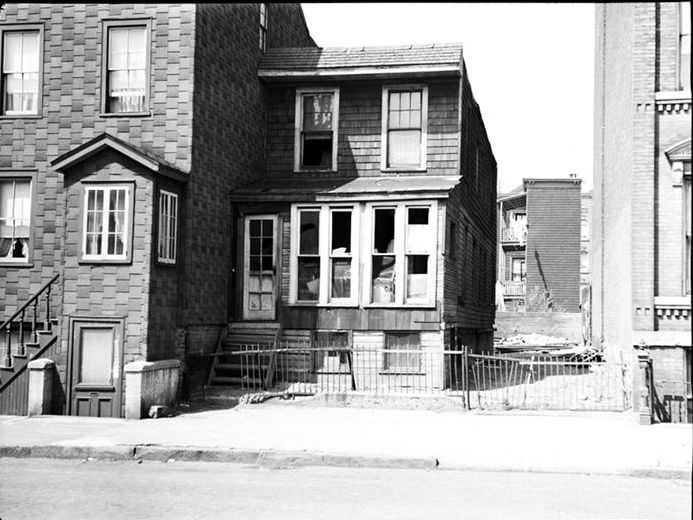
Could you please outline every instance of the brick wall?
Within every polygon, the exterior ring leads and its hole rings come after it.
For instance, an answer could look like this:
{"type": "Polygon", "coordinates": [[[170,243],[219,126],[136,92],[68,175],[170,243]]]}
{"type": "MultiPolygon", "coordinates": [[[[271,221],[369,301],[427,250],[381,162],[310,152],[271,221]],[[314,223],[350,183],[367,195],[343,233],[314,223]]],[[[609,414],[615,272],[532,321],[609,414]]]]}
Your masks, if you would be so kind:
{"type": "MultiPolygon", "coordinates": [[[[231,312],[228,304],[234,292],[230,283],[237,238],[228,195],[232,189],[263,175],[266,134],[266,90],[257,77],[257,65],[262,55],[259,46],[259,4],[201,4],[197,6],[196,32],[192,175],[187,190],[185,242],[183,248],[185,263],[185,286],[182,318],[185,324],[217,324],[226,322],[231,312]]],[[[307,46],[312,44],[299,7],[295,5],[270,4],[269,15],[270,46],[307,46]]]]}
{"type": "MultiPolygon", "coordinates": [[[[580,259],[580,208],[581,198],[579,181],[554,181],[533,179],[526,182],[528,235],[526,249],[527,275],[526,283],[528,296],[533,291],[540,293],[549,292],[553,301],[552,309],[567,312],[577,312],[579,303],[580,259]]],[[[528,310],[544,310],[531,308],[532,298],[527,297],[528,310]]]]}

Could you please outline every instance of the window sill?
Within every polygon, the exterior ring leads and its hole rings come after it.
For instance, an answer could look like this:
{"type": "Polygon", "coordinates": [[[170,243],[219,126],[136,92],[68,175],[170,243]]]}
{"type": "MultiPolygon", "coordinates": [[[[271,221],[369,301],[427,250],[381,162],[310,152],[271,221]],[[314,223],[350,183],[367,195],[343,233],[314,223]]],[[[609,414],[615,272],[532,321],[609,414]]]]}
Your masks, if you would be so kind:
{"type": "Polygon", "coordinates": [[[132,259],[83,259],[83,258],[78,261],[78,265],[127,265],[132,264],[132,259]]]}
{"type": "Polygon", "coordinates": [[[286,306],[291,307],[296,307],[329,308],[357,308],[359,305],[356,303],[322,303],[300,302],[287,303],[286,306]]]}
{"type": "Polygon", "coordinates": [[[418,370],[413,370],[409,371],[407,370],[393,369],[391,370],[385,370],[379,371],[379,375],[394,376],[402,375],[411,376],[424,376],[427,374],[418,370]]]}
{"type": "Polygon", "coordinates": [[[178,265],[176,261],[165,261],[157,260],[154,265],[161,267],[174,268],[178,265]]]}
{"type": "Polygon", "coordinates": [[[18,268],[30,268],[34,267],[34,264],[30,262],[9,262],[0,260],[0,267],[5,268],[11,267],[18,268]]]}
{"type": "Polygon", "coordinates": [[[331,169],[294,169],[293,172],[295,174],[303,174],[320,173],[324,173],[337,174],[339,170],[330,168],[331,169]]]}
{"type": "Polygon", "coordinates": [[[394,167],[389,167],[387,168],[381,168],[382,173],[427,173],[427,167],[402,167],[398,168],[394,167]]]}
{"type": "Polygon", "coordinates": [[[124,112],[122,113],[102,113],[98,114],[99,117],[106,118],[126,118],[130,117],[137,118],[144,118],[153,116],[151,112],[124,112]]]}
{"type": "Polygon", "coordinates": [[[364,309],[376,309],[380,308],[385,309],[435,309],[435,304],[428,303],[414,304],[415,303],[407,304],[396,304],[372,303],[363,305],[364,309]]]}
{"type": "Polygon", "coordinates": [[[5,120],[26,119],[42,119],[44,115],[38,114],[0,114],[0,120],[5,120]]]}

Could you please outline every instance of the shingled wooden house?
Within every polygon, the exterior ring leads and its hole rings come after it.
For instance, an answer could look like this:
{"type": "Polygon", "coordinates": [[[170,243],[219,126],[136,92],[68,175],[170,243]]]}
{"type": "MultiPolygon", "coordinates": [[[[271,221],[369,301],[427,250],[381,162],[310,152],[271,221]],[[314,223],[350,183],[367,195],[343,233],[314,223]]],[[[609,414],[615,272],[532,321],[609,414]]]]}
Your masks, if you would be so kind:
{"type": "Polygon", "coordinates": [[[9,4],[0,11],[0,413],[27,413],[28,360],[41,356],[55,361],[60,383],[53,412],[83,415],[119,416],[123,413],[124,365],[130,362],[188,358],[191,352],[213,350],[219,333],[228,323],[230,298],[226,290],[234,264],[233,217],[228,191],[264,172],[268,88],[257,76],[257,66],[264,53],[276,46],[314,46],[298,4],[9,4]]]}
{"type": "MultiPolygon", "coordinates": [[[[246,330],[270,328],[286,341],[298,337],[315,346],[324,341],[358,350],[406,348],[439,352],[461,342],[475,349],[491,348],[494,302],[496,165],[481,116],[468,80],[460,44],[359,48],[270,49],[259,64],[258,75],[269,87],[268,141],[264,176],[231,192],[237,207],[238,252],[232,320],[245,323],[246,330]]],[[[383,371],[423,373],[420,356],[384,356],[378,363],[383,371]]]]}

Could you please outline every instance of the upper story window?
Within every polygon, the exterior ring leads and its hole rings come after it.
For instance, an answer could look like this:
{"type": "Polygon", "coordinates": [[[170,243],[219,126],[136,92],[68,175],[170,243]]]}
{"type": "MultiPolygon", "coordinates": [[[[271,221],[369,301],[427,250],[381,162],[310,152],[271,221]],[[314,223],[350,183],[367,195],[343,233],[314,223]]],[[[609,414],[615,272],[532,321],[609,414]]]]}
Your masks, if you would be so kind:
{"type": "Polygon", "coordinates": [[[40,30],[5,30],[0,32],[2,39],[2,115],[38,115],[39,89],[40,51],[40,30]]]}
{"type": "Polygon", "coordinates": [[[262,52],[265,52],[267,48],[268,18],[268,12],[266,3],[260,3],[260,12],[259,35],[259,47],[262,52]]]}
{"type": "Polygon", "coordinates": [[[691,90],[691,72],[690,68],[691,54],[691,15],[689,2],[679,2],[679,88],[683,90],[691,90]]]}
{"type": "Polygon", "coordinates": [[[311,90],[297,89],[296,98],[296,115],[295,156],[294,167],[296,171],[337,171],[337,141],[339,98],[339,89],[317,89],[311,90]]]}
{"type": "Polygon", "coordinates": [[[107,36],[107,44],[105,90],[106,94],[105,105],[105,112],[115,114],[139,114],[147,112],[147,70],[148,28],[147,24],[137,25],[123,25],[108,21],[106,26],[107,36]]]}
{"type": "Polygon", "coordinates": [[[526,279],[526,262],[524,258],[519,258],[515,257],[510,261],[512,261],[511,270],[511,281],[524,282],[526,279]]]}
{"type": "Polygon", "coordinates": [[[164,190],[160,190],[159,201],[159,216],[158,239],[158,260],[163,263],[168,263],[173,264],[176,260],[177,234],[178,208],[178,195],[164,190]]]}
{"type": "Polygon", "coordinates": [[[112,185],[93,185],[85,188],[82,252],[82,259],[86,261],[128,261],[130,254],[130,232],[132,214],[132,184],[114,184],[112,185]]]}
{"type": "Polygon", "coordinates": [[[25,263],[29,261],[30,224],[31,212],[31,179],[13,178],[0,178],[0,262],[25,263]]]}
{"type": "Polygon", "coordinates": [[[384,87],[382,98],[382,149],[381,167],[384,171],[388,169],[401,170],[421,170],[426,168],[426,135],[428,87],[419,87],[384,87]]]}

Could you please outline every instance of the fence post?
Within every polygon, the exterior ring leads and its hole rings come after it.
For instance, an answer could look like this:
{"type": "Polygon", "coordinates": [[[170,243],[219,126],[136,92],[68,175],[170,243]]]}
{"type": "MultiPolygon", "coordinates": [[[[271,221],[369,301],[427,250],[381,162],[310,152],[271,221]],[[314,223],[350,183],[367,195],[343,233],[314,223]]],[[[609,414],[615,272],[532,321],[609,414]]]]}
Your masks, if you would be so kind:
{"type": "Polygon", "coordinates": [[[652,374],[652,361],[648,351],[641,350],[637,352],[639,379],[639,400],[638,404],[639,418],[640,425],[647,425],[652,424],[652,417],[653,409],[652,405],[653,399],[652,374]]]}
{"type": "Polygon", "coordinates": [[[469,376],[468,365],[468,345],[463,345],[463,386],[465,394],[465,407],[467,410],[471,410],[470,399],[470,394],[469,381],[468,374],[469,376]]]}

